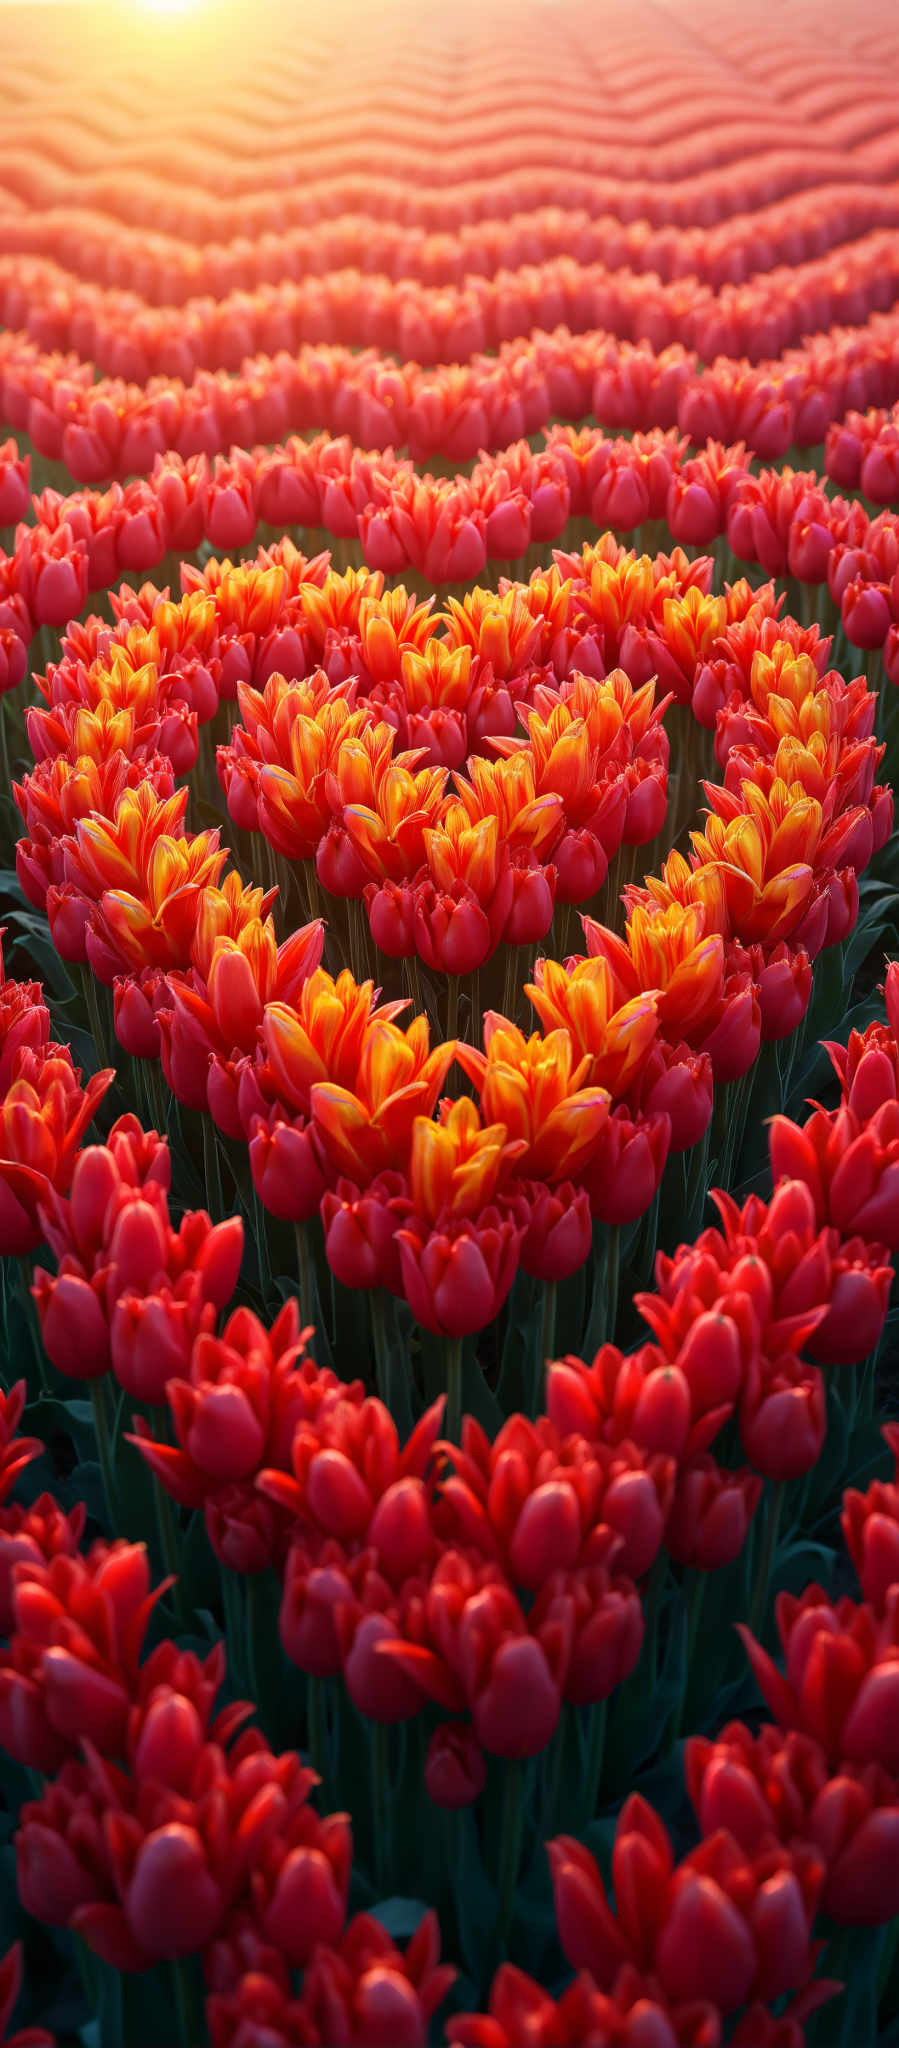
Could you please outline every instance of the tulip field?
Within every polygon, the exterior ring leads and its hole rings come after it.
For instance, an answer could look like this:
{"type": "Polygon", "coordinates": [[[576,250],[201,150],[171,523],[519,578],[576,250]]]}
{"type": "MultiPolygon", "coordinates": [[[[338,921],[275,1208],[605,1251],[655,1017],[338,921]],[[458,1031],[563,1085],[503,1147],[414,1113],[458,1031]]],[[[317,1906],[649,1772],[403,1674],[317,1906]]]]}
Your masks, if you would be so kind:
{"type": "Polygon", "coordinates": [[[899,1176],[899,34],[896,0],[693,0],[291,4],[291,0],[11,0],[0,23],[0,2044],[45,2048],[899,2048],[899,1176]]]}

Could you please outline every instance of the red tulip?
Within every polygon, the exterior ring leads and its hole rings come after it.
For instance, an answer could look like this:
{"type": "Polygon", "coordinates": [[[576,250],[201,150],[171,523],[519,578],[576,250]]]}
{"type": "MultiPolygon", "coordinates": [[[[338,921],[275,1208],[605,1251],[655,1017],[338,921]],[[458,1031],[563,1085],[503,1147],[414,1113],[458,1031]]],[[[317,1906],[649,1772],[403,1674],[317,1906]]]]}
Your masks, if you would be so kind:
{"type": "Polygon", "coordinates": [[[764,1480],[747,1470],[732,1472],[721,1468],[710,1454],[701,1454],[683,1467],[677,1482],[674,1501],[665,1529],[665,1544],[674,1559],[702,1570],[717,1570],[733,1562],[743,1548],[750,1521],[760,1501],[764,1480]]]}
{"type": "Polygon", "coordinates": [[[470,1726],[464,1722],[444,1722],[436,1729],[430,1739],[425,1762],[425,1786],[432,1803],[445,1808],[456,1809],[473,1804],[480,1796],[486,1782],[486,1765],[483,1752],[470,1726]]]}

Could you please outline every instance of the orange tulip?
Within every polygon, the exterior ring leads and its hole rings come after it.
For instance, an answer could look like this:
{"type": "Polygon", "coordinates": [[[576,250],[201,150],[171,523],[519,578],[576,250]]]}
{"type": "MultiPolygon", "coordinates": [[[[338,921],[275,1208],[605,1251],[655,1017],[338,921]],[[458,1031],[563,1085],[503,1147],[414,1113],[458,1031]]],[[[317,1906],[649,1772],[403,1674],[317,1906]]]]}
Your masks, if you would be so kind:
{"type": "Polygon", "coordinates": [[[227,873],[219,886],[206,886],[198,898],[195,936],[192,948],[192,963],[206,980],[216,947],[225,937],[249,953],[257,943],[256,934],[262,919],[270,929],[271,920],[268,914],[277,892],[245,885],[236,870],[227,873]]]}
{"type": "Polygon", "coordinates": [[[414,712],[435,707],[463,710],[468,703],[471,687],[472,648],[468,646],[454,648],[432,638],[422,650],[408,649],[403,652],[401,672],[408,708],[414,712]]]}
{"type": "Polygon", "coordinates": [[[722,992],[724,976],[724,944],[720,933],[706,931],[704,909],[700,903],[664,906],[633,903],[628,920],[626,944],[618,935],[587,917],[583,920],[589,956],[606,958],[618,985],[619,999],[631,999],[647,989],[657,990],[659,1020],[674,1041],[698,1025],[722,992]]]}
{"type": "Polygon", "coordinates": [[[384,580],[381,573],[351,567],[343,575],[329,568],[320,587],[311,582],[303,582],[298,594],[304,628],[318,657],[323,653],[329,631],[355,632],[359,629],[363,600],[380,599],[384,580]]]}
{"type": "Polygon", "coordinates": [[[711,798],[726,815],[710,814],[705,831],[690,835],[698,862],[716,865],[723,879],[733,935],[746,943],[762,941],[769,945],[788,936],[801,919],[813,886],[813,865],[823,826],[822,805],[807,794],[800,783],[792,786],[775,780],[768,797],[751,782],[743,781],[739,798],[727,802],[728,792],[709,789],[711,798]]]}
{"type": "Polygon", "coordinates": [[[427,1020],[420,1015],[404,1030],[388,1020],[375,1020],[367,1031],[353,1084],[345,1087],[330,1081],[315,1082],[310,1091],[311,1112],[334,1168],[364,1186],[378,1173],[388,1169],[407,1170],[413,1126],[417,1117],[430,1118],[456,1049],[452,1041],[430,1049],[427,1020]]]}
{"type": "Polygon", "coordinates": [[[508,584],[501,593],[476,587],[466,593],[462,601],[449,597],[447,612],[449,646],[455,648],[467,647],[490,663],[497,681],[504,681],[524,671],[533,655],[541,628],[519,586],[508,584]]]}
{"type": "MultiPolygon", "coordinates": [[[[63,755],[71,762],[106,763],[119,751],[131,758],[141,741],[135,708],[131,705],[119,706],[102,697],[94,706],[76,703],[38,712],[46,756],[48,739],[55,741],[57,756],[63,755]]],[[[26,712],[26,723],[33,714],[26,712]]]]}
{"type": "Polygon", "coordinates": [[[576,1174],[589,1156],[609,1111],[610,1098],[606,1088],[583,1085],[593,1064],[587,1054],[576,1063],[571,1034],[563,1028],[527,1038],[504,1018],[489,1011],[484,1021],[484,1052],[460,1042],[456,1052],[458,1061],[478,1089],[482,1112],[523,1147],[515,1170],[525,1177],[551,1181],[576,1174]]]}
{"type": "Polygon", "coordinates": [[[498,883],[502,854],[498,819],[486,815],[471,825],[464,804],[452,801],[439,824],[426,830],[423,835],[426,861],[437,888],[448,893],[456,881],[463,881],[470,887],[481,904],[486,905],[492,900],[498,883]]]}
{"type": "Polygon", "coordinates": [[[390,765],[414,769],[421,759],[421,751],[395,753],[396,735],[393,727],[385,722],[366,726],[342,741],[331,764],[326,787],[329,804],[333,815],[339,815],[346,805],[358,805],[376,808],[379,787],[390,765]]]}
{"type": "Polygon", "coordinates": [[[349,970],[343,970],[334,981],[321,967],[308,977],[293,1004],[277,1001],[267,1005],[263,1021],[263,1042],[277,1093],[292,1108],[308,1115],[311,1086],[332,1081],[346,1089],[355,1084],[367,1035],[376,1022],[390,1021],[406,1007],[402,1000],[377,1007],[377,994],[371,981],[358,985],[349,970]]]}
{"type": "Polygon", "coordinates": [[[590,1060],[583,1077],[589,1085],[607,1089],[614,1100],[619,1098],[638,1071],[659,1029],[656,991],[646,991],[626,1002],[618,1003],[612,971],[607,960],[601,957],[564,965],[548,959],[536,963],[534,984],[526,984],[526,992],[546,1031],[564,1028],[570,1036],[576,1061],[590,1060]]]}
{"type": "Polygon", "coordinates": [[[238,635],[249,634],[262,637],[270,631],[281,615],[287,581],[287,572],[282,565],[267,566],[248,564],[233,565],[226,561],[221,564],[221,575],[215,587],[215,608],[221,625],[232,627],[238,635]]]}
{"type": "Polygon", "coordinates": [[[153,966],[163,968],[188,966],[196,928],[199,893],[210,883],[216,883],[227,854],[218,847],[218,831],[178,839],[164,835],[154,840],[142,884],[133,891],[118,889],[104,891],[94,918],[96,927],[135,969],[153,966]]]}
{"type": "Polygon", "coordinates": [[[414,773],[397,758],[384,769],[372,804],[348,804],[343,811],[343,825],[358,855],[374,878],[398,880],[410,877],[423,865],[425,854],[424,832],[438,821],[443,802],[446,776],[443,768],[423,768],[414,773]]]}
{"type": "MultiPolygon", "coordinates": [[[[312,715],[305,715],[292,689],[282,700],[272,736],[273,743],[285,740],[286,762],[264,758],[260,765],[256,787],[260,827],[277,849],[292,859],[311,859],[332,815],[329,779],[344,744],[373,727],[369,709],[354,710],[342,696],[322,704],[312,715]]],[[[392,728],[377,727],[383,750],[389,754],[393,744],[392,728]]]]}
{"type": "MultiPolygon", "coordinates": [[[[95,708],[104,700],[114,707],[132,711],[138,724],[155,719],[158,713],[160,694],[160,678],[158,665],[154,661],[134,660],[125,646],[117,645],[110,650],[108,661],[98,660],[81,674],[83,697],[89,707],[95,708]]],[[[144,634],[141,628],[140,639],[143,647],[144,634]]]]}
{"type": "Polygon", "coordinates": [[[730,936],[730,922],[727,895],[723,877],[717,866],[691,862],[675,848],[664,862],[660,876],[646,875],[644,888],[629,887],[624,894],[629,914],[635,904],[658,905],[664,909],[675,906],[700,906],[703,914],[703,930],[706,935],[715,932],[726,938],[730,936]]]}
{"type": "Polygon", "coordinates": [[[806,654],[797,653],[790,643],[784,640],[775,642],[769,653],[759,650],[753,655],[750,673],[750,688],[752,699],[763,715],[769,715],[769,703],[772,698],[786,700],[798,716],[808,700],[813,699],[818,689],[819,679],[814,661],[806,654]]]}
{"type": "Polygon", "coordinates": [[[148,872],[152,847],[160,838],[182,837],[188,796],[186,787],[178,790],[168,799],[160,799],[147,781],[122,794],[112,818],[90,817],[80,820],[76,829],[76,848],[66,850],[66,875],[89,896],[97,898],[106,890],[117,887],[138,894],[148,872]]]}
{"type": "Polygon", "coordinates": [[[438,617],[432,617],[433,596],[418,604],[402,585],[382,592],[379,598],[363,597],[359,609],[358,629],[365,665],[374,682],[386,684],[405,674],[404,664],[409,655],[421,654],[428,648],[440,622],[438,617]]]}
{"type": "Polygon", "coordinates": [[[472,825],[488,815],[496,818],[500,839],[512,849],[527,849],[540,858],[547,854],[563,826],[564,812],[561,799],[553,793],[537,796],[534,759],[530,752],[519,752],[507,759],[490,761],[480,756],[472,756],[468,764],[470,781],[456,773],[454,778],[459,798],[472,825]]]}
{"type": "Polygon", "coordinates": [[[487,1207],[513,1163],[519,1163],[525,1148],[521,1141],[509,1142],[505,1125],[499,1122],[483,1127],[476,1105],[465,1096],[456,1102],[442,1104],[440,1117],[418,1116],[412,1126],[409,1183],[416,1218],[433,1225],[444,1211],[473,1216],[487,1207]]]}
{"type": "Polygon", "coordinates": [[[682,596],[666,598],[662,606],[663,635],[667,652],[686,677],[692,679],[700,662],[709,657],[727,622],[726,599],[713,594],[705,595],[693,585],[682,596]]]}
{"type": "Polygon", "coordinates": [[[23,1047],[14,1056],[13,1077],[0,1104],[0,1253],[21,1255],[37,1247],[44,1234],[38,1218],[39,1205],[55,1190],[63,1195],[69,1188],[77,1151],[100,1102],[115,1077],[112,1069],[100,1071],[83,1086],[66,1050],[51,1047],[39,1050],[23,1047]]]}
{"type": "MultiPolygon", "coordinates": [[[[532,659],[538,660],[545,658],[555,638],[568,622],[570,610],[572,585],[570,578],[564,578],[558,565],[555,561],[549,568],[536,570],[522,590],[524,602],[541,629],[540,641],[532,651],[532,659]]],[[[500,590],[504,592],[505,586],[501,579],[500,590]]]]}
{"type": "Polygon", "coordinates": [[[583,561],[583,583],[576,585],[573,595],[573,609],[576,622],[598,626],[608,643],[616,646],[626,624],[642,625],[648,619],[655,591],[655,579],[652,560],[645,554],[638,559],[632,552],[625,553],[621,559],[610,561],[598,549],[585,549],[583,561]]]}

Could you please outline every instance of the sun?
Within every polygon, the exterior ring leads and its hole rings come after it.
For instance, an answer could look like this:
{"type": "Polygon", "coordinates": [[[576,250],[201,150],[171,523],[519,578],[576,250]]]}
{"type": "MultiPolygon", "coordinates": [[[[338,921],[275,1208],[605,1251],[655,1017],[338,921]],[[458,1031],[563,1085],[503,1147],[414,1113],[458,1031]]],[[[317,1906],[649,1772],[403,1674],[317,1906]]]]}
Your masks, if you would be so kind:
{"type": "Polygon", "coordinates": [[[172,18],[191,12],[198,5],[198,0],[136,0],[142,11],[153,14],[172,18]]]}

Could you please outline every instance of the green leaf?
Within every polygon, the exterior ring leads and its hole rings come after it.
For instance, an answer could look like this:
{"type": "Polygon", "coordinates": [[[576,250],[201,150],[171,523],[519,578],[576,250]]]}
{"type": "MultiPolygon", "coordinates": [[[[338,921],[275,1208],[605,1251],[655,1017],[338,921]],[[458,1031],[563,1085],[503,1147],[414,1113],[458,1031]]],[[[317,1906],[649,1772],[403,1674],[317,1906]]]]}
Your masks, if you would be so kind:
{"type": "Polygon", "coordinates": [[[412,1937],[429,1908],[421,1900],[395,1896],[375,1905],[370,1910],[394,1941],[406,1941],[412,1937]]]}

